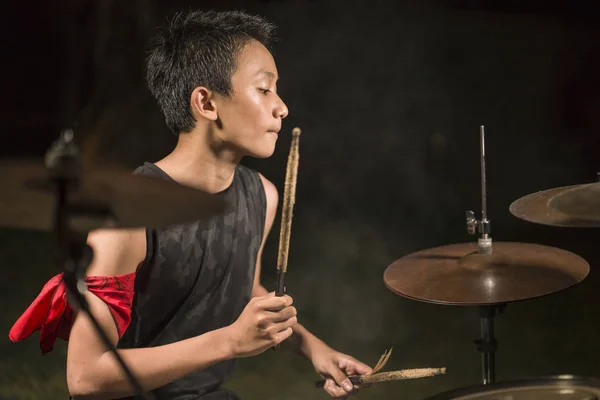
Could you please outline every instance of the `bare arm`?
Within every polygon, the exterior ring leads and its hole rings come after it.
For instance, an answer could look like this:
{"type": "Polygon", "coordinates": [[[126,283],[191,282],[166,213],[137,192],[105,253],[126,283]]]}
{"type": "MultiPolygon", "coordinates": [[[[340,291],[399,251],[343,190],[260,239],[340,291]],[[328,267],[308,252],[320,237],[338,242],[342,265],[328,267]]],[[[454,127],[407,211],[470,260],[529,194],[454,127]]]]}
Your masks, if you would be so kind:
{"type": "MultiPolygon", "coordinates": [[[[114,357],[97,337],[95,330],[88,317],[82,313],[77,315],[69,338],[67,362],[67,382],[71,395],[76,398],[105,399],[130,395],[134,392],[114,357]]],[[[214,331],[197,337],[168,345],[151,348],[119,350],[121,356],[146,390],[151,390],[183,376],[193,371],[205,368],[215,363],[232,357],[231,350],[224,344],[222,331],[214,331]]],[[[94,250],[94,260],[87,273],[90,276],[122,275],[134,272],[145,256],[146,243],[144,229],[133,231],[99,231],[89,235],[88,243],[94,250]]],[[[107,305],[96,296],[88,292],[86,296],[91,310],[114,344],[118,341],[117,329],[107,305]]]]}
{"type": "MultiPolygon", "coordinates": [[[[223,360],[257,354],[287,338],[291,333],[290,326],[295,323],[295,311],[291,306],[291,298],[269,298],[265,296],[252,301],[234,324],[192,338],[166,345],[148,348],[132,349],[120,349],[119,353],[145,390],[155,389],[195,371],[201,370],[223,360]]],[[[133,395],[134,391],[116,360],[99,339],[86,315],[77,314],[69,339],[67,361],[67,382],[70,394],[77,399],[111,399],[133,395]]],[[[94,250],[94,260],[88,271],[89,276],[121,275],[134,272],[145,256],[146,243],[144,230],[128,231],[99,231],[90,235],[88,242],[94,250]]],[[[99,298],[88,292],[86,296],[91,310],[115,345],[118,341],[118,332],[108,306],[99,298]]]]}
{"type": "MultiPolygon", "coordinates": [[[[357,386],[353,386],[347,376],[370,373],[372,369],[349,355],[343,354],[334,350],[310,332],[300,324],[295,324],[292,328],[293,332],[289,339],[283,344],[310,360],[315,368],[316,372],[326,379],[324,389],[332,398],[346,398],[357,386]]],[[[261,257],[266,240],[272,226],[277,209],[278,194],[274,185],[261,175],[267,199],[267,206],[265,230],[262,243],[258,255],[252,295],[261,296],[268,292],[260,283],[261,257]]]]}

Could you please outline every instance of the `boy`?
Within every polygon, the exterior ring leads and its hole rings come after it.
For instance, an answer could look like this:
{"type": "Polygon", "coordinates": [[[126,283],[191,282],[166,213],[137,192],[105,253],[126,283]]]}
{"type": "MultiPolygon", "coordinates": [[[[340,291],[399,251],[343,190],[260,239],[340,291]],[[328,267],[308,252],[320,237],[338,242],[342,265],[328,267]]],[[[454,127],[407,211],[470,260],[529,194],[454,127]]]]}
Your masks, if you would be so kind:
{"type": "MultiPolygon", "coordinates": [[[[282,121],[289,112],[276,90],[277,68],[267,46],[274,27],[263,19],[240,12],[192,12],[178,15],[160,35],[147,61],[147,84],[165,116],[167,125],[178,137],[178,143],[171,153],[157,163],[145,163],[136,173],[167,179],[212,193],[223,193],[232,207],[222,216],[161,229],[101,230],[90,233],[88,243],[94,250],[94,259],[87,272],[88,277],[110,277],[107,282],[123,293],[135,293],[132,307],[120,308],[88,292],[86,296],[92,311],[144,388],[153,390],[158,399],[236,399],[236,395],[220,387],[231,373],[236,358],[256,355],[284,341],[310,360],[318,373],[327,379],[324,389],[334,398],[346,397],[354,388],[347,376],[369,373],[371,369],[353,358],[333,350],[297,323],[296,311],[289,296],[276,297],[260,284],[261,254],[277,210],[278,194],[274,185],[260,174],[239,164],[243,156],[266,158],[273,153],[282,121]]],[[[86,315],[76,315],[70,331],[67,361],[67,380],[69,391],[74,398],[112,399],[134,396],[133,390],[113,356],[102,344],[86,315]]]]}

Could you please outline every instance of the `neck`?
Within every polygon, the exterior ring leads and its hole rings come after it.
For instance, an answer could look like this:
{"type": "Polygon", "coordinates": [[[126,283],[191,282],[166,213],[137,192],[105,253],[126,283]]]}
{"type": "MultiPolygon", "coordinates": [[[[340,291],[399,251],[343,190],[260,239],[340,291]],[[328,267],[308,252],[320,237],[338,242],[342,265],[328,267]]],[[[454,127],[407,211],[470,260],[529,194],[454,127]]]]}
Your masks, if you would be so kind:
{"type": "Polygon", "coordinates": [[[210,193],[216,193],[226,189],[233,181],[235,170],[242,157],[232,149],[217,141],[209,131],[201,132],[195,130],[191,132],[180,134],[175,149],[168,155],[155,164],[179,183],[206,191],[210,193]]]}

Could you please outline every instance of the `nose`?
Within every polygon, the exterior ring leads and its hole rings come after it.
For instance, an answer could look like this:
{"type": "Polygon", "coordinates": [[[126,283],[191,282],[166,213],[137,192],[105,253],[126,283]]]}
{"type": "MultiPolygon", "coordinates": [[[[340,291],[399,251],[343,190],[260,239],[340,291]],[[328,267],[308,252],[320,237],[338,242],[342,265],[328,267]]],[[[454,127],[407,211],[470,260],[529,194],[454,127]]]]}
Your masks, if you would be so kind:
{"type": "Polygon", "coordinates": [[[275,107],[274,106],[273,114],[275,118],[279,118],[283,119],[287,117],[289,113],[288,107],[287,106],[281,98],[280,96],[278,100],[278,101],[275,107]]]}

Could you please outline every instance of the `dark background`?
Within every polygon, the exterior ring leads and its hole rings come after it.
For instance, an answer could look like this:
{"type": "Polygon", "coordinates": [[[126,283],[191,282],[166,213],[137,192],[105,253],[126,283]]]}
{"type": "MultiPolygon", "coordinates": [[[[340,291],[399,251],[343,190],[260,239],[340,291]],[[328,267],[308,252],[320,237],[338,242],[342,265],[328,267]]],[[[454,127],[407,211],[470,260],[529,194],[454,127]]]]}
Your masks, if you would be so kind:
{"type": "MultiPolygon", "coordinates": [[[[278,26],[279,41],[274,50],[280,76],[279,90],[290,109],[275,153],[270,159],[244,161],[270,178],[282,193],[291,129],[302,127],[297,197],[290,250],[288,286],[299,311],[299,320],[330,345],[373,365],[386,347],[395,346],[386,369],[448,366],[447,376],[375,385],[359,394],[359,399],[415,399],[480,382],[480,360],[472,341],[480,335],[476,309],[420,303],[396,296],[383,286],[383,269],[397,258],[421,249],[476,240],[465,232],[464,211],[473,209],[480,218],[479,125],[485,125],[488,186],[488,209],[494,241],[517,241],[555,246],[577,253],[591,264],[590,274],[582,283],[554,295],[509,305],[497,320],[498,352],[498,380],[557,374],[600,376],[600,346],[597,341],[600,314],[598,229],[555,228],[527,223],[509,214],[510,203],[526,194],[555,187],[596,181],[600,122],[600,6],[594,1],[441,1],[256,1],[61,0],[52,2],[5,4],[0,37],[2,48],[1,156],[41,156],[63,128],[76,123],[77,139],[87,156],[99,163],[115,161],[131,168],[166,155],[175,142],[142,81],[145,47],[156,26],[178,10],[190,8],[242,9],[268,17],[278,26]]],[[[0,297],[4,311],[0,323],[5,334],[50,277],[61,271],[50,263],[51,240],[46,234],[7,229],[0,230],[0,297]]],[[[36,335],[20,344],[0,339],[0,399],[65,399],[64,341],[50,355],[40,356],[36,335]]],[[[230,384],[245,399],[324,399],[328,396],[312,387],[317,376],[308,362],[287,352],[269,352],[243,361],[230,384]]],[[[280,219],[276,220],[264,257],[265,285],[273,287],[280,219]]]]}

